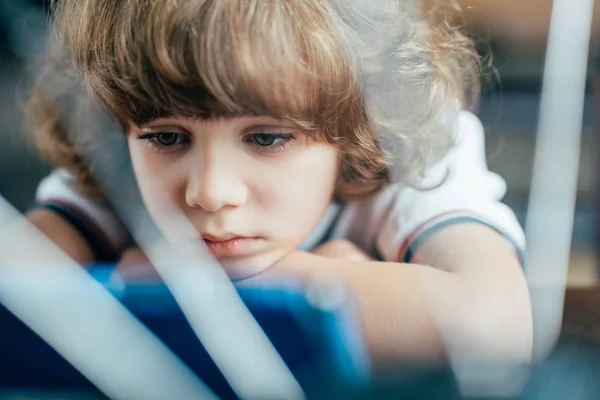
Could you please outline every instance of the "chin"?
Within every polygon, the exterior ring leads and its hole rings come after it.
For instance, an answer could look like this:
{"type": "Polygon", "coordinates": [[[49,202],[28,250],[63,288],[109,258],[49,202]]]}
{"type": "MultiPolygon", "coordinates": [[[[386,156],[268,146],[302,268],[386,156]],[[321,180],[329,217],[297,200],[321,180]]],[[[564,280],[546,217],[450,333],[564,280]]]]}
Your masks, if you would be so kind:
{"type": "Polygon", "coordinates": [[[245,279],[259,275],[268,270],[282,257],[275,254],[262,254],[259,255],[241,258],[218,258],[219,263],[220,263],[231,280],[240,280],[245,279]]]}

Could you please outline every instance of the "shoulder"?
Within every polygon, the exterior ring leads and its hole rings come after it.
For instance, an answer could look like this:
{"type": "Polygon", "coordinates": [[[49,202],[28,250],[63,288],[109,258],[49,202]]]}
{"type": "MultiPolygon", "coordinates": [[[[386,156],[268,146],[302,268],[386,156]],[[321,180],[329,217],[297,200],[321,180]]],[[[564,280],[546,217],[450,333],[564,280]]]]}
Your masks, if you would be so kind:
{"type": "Polygon", "coordinates": [[[130,240],[129,234],[110,205],[104,198],[87,195],[80,190],[75,177],[68,171],[64,169],[55,169],[39,183],[36,193],[36,208],[43,208],[48,209],[59,215],[77,230],[88,242],[95,251],[97,257],[104,258],[118,253],[130,240]]]}
{"type": "Polygon", "coordinates": [[[396,182],[369,204],[386,212],[383,218],[372,222],[378,224],[377,245],[384,259],[391,261],[409,261],[416,248],[433,233],[451,225],[466,222],[475,222],[491,227],[501,233],[522,252],[525,244],[523,231],[513,212],[502,200],[506,192],[506,184],[503,178],[487,168],[484,129],[479,119],[472,113],[464,111],[459,114],[454,146],[443,159],[426,170],[422,177],[406,182],[396,182]]]}

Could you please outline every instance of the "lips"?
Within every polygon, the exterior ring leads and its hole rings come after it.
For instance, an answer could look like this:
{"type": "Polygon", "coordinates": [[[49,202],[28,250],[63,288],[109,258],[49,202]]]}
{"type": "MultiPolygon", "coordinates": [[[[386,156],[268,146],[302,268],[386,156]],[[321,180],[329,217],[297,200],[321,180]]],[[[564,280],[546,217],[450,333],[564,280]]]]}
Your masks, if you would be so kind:
{"type": "Polygon", "coordinates": [[[224,234],[219,235],[207,234],[202,234],[201,236],[205,241],[216,242],[222,242],[238,238],[245,238],[245,236],[240,235],[232,233],[226,233],[224,234]]]}
{"type": "Polygon", "coordinates": [[[210,253],[216,256],[240,256],[251,251],[253,247],[257,244],[260,239],[255,237],[246,237],[233,234],[215,235],[203,234],[202,237],[210,253]]]}

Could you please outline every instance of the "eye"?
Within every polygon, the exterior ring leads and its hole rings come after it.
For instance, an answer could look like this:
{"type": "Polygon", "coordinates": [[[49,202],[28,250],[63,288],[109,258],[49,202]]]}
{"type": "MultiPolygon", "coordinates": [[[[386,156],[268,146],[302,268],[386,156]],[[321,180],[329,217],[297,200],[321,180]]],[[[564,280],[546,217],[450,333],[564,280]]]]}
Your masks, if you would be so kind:
{"type": "Polygon", "coordinates": [[[166,146],[170,146],[174,145],[178,143],[178,139],[180,139],[180,134],[172,132],[165,132],[167,133],[162,133],[156,134],[155,138],[157,142],[161,145],[166,146]]]}
{"type": "Polygon", "coordinates": [[[190,142],[189,136],[176,132],[158,132],[154,133],[145,133],[138,135],[138,139],[145,141],[147,144],[156,148],[159,150],[170,150],[176,146],[182,145],[190,142]]]}
{"type": "Polygon", "coordinates": [[[284,139],[273,134],[264,134],[260,133],[262,134],[252,134],[251,136],[253,141],[257,144],[264,147],[272,146],[274,144],[284,139]]]}
{"type": "Polygon", "coordinates": [[[290,133],[253,133],[255,134],[250,134],[244,137],[244,141],[248,142],[259,150],[259,151],[272,153],[284,150],[296,138],[294,134],[290,133]]]}

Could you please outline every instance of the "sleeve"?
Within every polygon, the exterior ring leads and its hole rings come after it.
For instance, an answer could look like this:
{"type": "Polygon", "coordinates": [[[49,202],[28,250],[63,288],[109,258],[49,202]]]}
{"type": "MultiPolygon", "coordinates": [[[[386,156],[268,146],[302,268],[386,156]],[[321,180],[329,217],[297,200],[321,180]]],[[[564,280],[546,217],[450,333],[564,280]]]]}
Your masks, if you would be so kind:
{"type": "Polygon", "coordinates": [[[36,207],[42,207],[54,211],[70,223],[82,236],[90,246],[95,255],[97,260],[102,261],[115,260],[119,253],[130,243],[130,235],[110,206],[104,199],[87,197],[78,191],[75,183],[75,179],[66,169],[57,169],[41,181],[36,192],[36,207]]]}
{"type": "Polygon", "coordinates": [[[451,150],[439,163],[428,169],[420,183],[420,187],[433,187],[423,190],[407,186],[394,185],[391,206],[376,239],[378,250],[384,260],[399,262],[409,262],[419,245],[433,233],[449,225],[468,221],[481,223],[495,229],[511,242],[518,254],[522,263],[525,263],[524,252],[525,240],[523,231],[512,210],[500,201],[506,193],[506,183],[500,176],[488,170],[485,156],[484,133],[482,125],[478,118],[469,112],[463,111],[459,116],[455,146],[451,150]]]}

